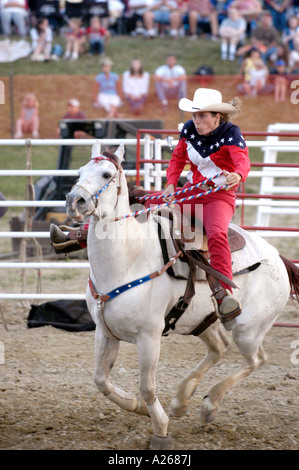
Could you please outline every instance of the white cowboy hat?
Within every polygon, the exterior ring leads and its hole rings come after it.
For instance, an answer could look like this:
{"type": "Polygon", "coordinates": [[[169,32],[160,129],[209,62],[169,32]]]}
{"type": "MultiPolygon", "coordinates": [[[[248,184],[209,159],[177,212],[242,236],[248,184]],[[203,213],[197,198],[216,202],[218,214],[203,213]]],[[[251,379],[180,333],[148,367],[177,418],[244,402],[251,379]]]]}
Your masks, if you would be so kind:
{"type": "Polygon", "coordinates": [[[230,114],[236,111],[235,107],[227,103],[222,103],[222,94],[217,90],[205,88],[198,88],[194,94],[193,101],[186,98],[182,98],[179,102],[179,108],[183,111],[195,113],[196,112],[202,112],[206,111],[223,113],[230,114]]]}

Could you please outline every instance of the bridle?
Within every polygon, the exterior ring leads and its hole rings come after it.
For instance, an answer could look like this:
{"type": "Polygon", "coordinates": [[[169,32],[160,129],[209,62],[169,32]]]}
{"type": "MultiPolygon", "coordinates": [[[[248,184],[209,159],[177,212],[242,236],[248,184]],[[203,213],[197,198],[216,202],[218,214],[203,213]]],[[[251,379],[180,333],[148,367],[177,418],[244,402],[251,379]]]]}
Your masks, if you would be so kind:
{"type": "Polygon", "coordinates": [[[94,161],[94,163],[98,163],[104,160],[108,161],[114,164],[117,170],[117,173],[111,177],[107,184],[105,185],[99,190],[96,193],[92,194],[83,186],[77,183],[72,187],[71,191],[76,187],[83,189],[90,197],[94,207],[93,212],[89,215],[93,215],[98,206],[99,201],[99,197],[102,192],[109,188],[112,183],[115,183],[117,175],[118,173],[119,179],[117,190],[117,199],[114,207],[114,211],[118,203],[118,200],[122,190],[121,183],[122,166],[115,160],[111,158],[104,152],[103,155],[98,156],[90,158],[90,161],[94,161]]]}

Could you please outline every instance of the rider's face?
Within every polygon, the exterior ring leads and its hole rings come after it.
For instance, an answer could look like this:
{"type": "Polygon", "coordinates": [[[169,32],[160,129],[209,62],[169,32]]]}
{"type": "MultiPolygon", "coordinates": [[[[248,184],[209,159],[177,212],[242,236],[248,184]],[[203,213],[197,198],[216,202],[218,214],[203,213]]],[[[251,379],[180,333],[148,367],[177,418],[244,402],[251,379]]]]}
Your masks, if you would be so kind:
{"type": "Polygon", "coordinates": [[[215,129],[219,126],[220,122],[220,113],[216,113],[216,114],[209,112],[195,112],[197,113],[193,113],[193,121],[198,133],[201,135],[208,135],[215,129]]]}

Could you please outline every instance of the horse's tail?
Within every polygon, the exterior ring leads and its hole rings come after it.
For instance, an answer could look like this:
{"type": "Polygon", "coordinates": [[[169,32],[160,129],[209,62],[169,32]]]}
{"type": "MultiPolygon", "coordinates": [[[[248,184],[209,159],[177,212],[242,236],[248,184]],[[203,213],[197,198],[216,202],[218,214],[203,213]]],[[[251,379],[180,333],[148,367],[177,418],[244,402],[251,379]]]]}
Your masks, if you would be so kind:
{"type": "Polygon", "coordinates": [[[291,288],[291,294],[294,296],[298,303],[299,303],[299,268],[292,262],[281,255],[280,256],[280,257],[284,263],[285,266],[287,271],[291,288]]]}

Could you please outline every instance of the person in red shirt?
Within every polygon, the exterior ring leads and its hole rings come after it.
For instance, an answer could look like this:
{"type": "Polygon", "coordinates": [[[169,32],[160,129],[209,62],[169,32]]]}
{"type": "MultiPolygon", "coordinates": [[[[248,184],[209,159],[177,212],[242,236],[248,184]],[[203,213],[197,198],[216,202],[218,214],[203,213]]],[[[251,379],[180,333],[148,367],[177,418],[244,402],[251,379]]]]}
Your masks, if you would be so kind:
{"type": "Polygon", "coordinates": [[[87,38],[89,42],[89,53],[93,55],[93,54],[97,53],[100,55],[105,52],[105,47],[110,36],[110,32],[105,28],[101,24],[100,17],[95,16],[90,19],[90,25],[87,27],[86,32],[87,38]]]}
{"type": "Polygon", "coordinates": [[[66,60],[75,61],[79,58],[79,54],[84,50],[84,44],[86,40],[86,34],[85,29],[81,27],[81,18],[71,18],[69,21],[69,28],[65,34],[66,44],[65,53],[63,57],[65,61],[66,60]]]}
{"type": "MultiPolygon", "coordinates": [[[[214,269],[232,279],[232,271],[231,254],[227,236],[228,227],[235,210],[236,189],[241,181],[245,181],[250,169],[250,163],[247,146],[239,128],[230,121],[230,117],[238,112],[240,108],[240,101],[235,97],[232,103],[223,103],[221,93],[217,90],[200,88],[195,91],[193,101],[183,97],[179,102],[179,109],[192,114],[192,119],[188,120],[183,126],[177,146],[173,152],[167,171],[167,186],[159,199],[155,203],[172,200],[173,196],[167,196],[174,192],[179,179],[186,163],[190,163],[190,169],[184,189],[210,178],[213,178],[207,185],[212,188],[227,185],[226,190],[220,190],[186,202],[188,206],[183,209],[186,216],[185,209],[190,210],[191,216],[201,219],[207,235],[210,264],[214,269]],[[222,172],[220,177],[214,178],[212,177],[222,172]]],[[[231,286],[221,282],[223,289],[215,297],[219,305],[219,311],[223,318],[241,310],[240,302],[232,295],[231,286]]],[[[188,196],[195,194],[205,189],[196,189],[188,192],[188,196]]],[[[182,211],[184,203],[179,204],[182,211]]]]}

